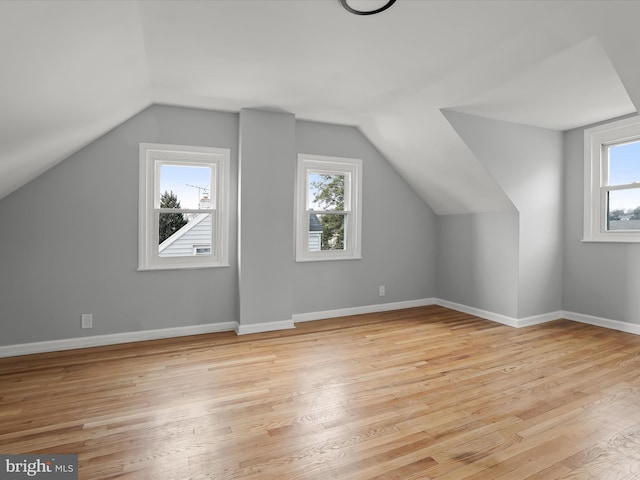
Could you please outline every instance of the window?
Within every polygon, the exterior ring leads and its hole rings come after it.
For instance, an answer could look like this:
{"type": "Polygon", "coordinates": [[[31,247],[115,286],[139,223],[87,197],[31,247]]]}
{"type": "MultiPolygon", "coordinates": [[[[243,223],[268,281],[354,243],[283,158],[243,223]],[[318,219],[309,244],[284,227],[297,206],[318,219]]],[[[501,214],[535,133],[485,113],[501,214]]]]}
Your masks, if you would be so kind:
{"type": "Polygon", "coordinates": [[[585,130],[585,198],[584,241],[619,242],[640,242],[640,118],[634,117],[598,126],[585,130]]]}
{"type": "Polygon", "coordinates": [[[296,195],[296,261],[351,259],[361,258],[361,188],[362,160],[356,159],[300,154],[298,160],[296,195]]]}
{"type": "Polygon", "coordinates": [[[228,149],[150,144],[140,144],[139,240],[139,270],[194,268],[228,266],[228,177],[230,153],[228,149]]]}

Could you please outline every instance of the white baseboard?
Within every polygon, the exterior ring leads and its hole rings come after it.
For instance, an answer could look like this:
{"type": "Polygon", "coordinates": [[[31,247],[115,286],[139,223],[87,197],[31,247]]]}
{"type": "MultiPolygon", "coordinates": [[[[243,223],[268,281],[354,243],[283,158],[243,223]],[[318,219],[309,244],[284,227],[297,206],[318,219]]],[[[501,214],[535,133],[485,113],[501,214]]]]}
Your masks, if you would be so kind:
{"type": "Polygon", "coordinates": [[[238,325],[235,332],[239,335],[295,328],[295,323],[326,319],[354,315],[380,312],[435,304],[433,298],[415,300],[389,303],[364,306],[305,313],[299,314],[293,314],[291,320],[264,323],[258,324],[238,325]]]}
{"type": "Polygon", "coordinates": [[[293,314],[292,318],[295,323],[333,318],[354,315],[403,309],[429,305],[433,305],[435,302],[433,298],[427,298],[415,300],[389,303],[347,308],[297,314],[293,314]]]}
{"type": "Polygon", "coordinates": [[[141,341],[227,331],[234,331],[240,335],[296,328],[294,322],[306,321],[365,313],[371,313],[434,304],[433,299],[419,300],[350,308],[294,315],[291,320],[280,321],[255,324],[240,325],[236,322],[228,322],[151,330],[92,336],[12,345],[0,346],[0,358],[22,355],[60,351],[82,348],[111,345],[141,341]]]}
{"type": "Polygon", "coordinates": [[[237,324],[235,330],[237,335],[241,335],[248,334],[258,333],[281,330],[296,328],[293,320],[286,320],[284,321],[278,321],[254,324],[237,324]]]}
{"type": "Polygon", "coordinates": [[[465,313],[489,320],[516,328],[518,328],[518,320],[514,318],[500,314],[453,302],[435,298],[435,304],[440,306],[465,313]]]}
{"type": "Polygon", "coordinates": [[[566,318],[563,311],[558,311],[517,319],[518,328],[536,325],[545,323],[564,318],[566,318]]]}
{"type": "Polygon", "coordinates": [[[0,346],[0,358],[5,357],[67,350],[74,349],[117,344],[184,336],[231,331],[237,329],[237,322],[224,322],[220,323],[198,325],[131,332],[66,339],[4,346],[0,346]]]}
{"type": "Polygon", "coordinates": [[[519,319],[461,304],[440,299],[435,299],[435,304],[451,309],[503,324],[516,328],[520,328],[544,323],[566,317],[562,316],[565,312],[559,311],[527,317],[524,317],[519,319]]]}
{"type": "Polygon", "coordinates": [[[572,312],[562,310],[518,319],[499,314],[436,298],[435,304],[458,311],[469,314],[517,328],[525,327],[544,323],[560,319],[564,319],[592,325],[633,334],[640,335],[640,325],[636,324],[598,317],[572,312]]]}
{"type": "Polygon", "coordinates": [[[239,335],[296,328],[295,323],[346,316],[395,310],[431,305],[437,305],[517,328],[535,325],[563,318],[569,320],[633,334],[640,335],[640,325],[573,312],[561,311],[527,317],[519,319],[437,298],[426,298],[415,300],[298,314],[293,315],[291,320],[280,321],[257,324],[240,325],[236,322],[227,322],[131,332],[38,342],[4,346],[0,346],[0,358],[14,356],[117,344],[226,331],[234,331],[239,335]]]}
{"type": "Polygon", "coordinates": [[[599,317],[574,312],[562,311],[562,318],[578,322],[629,333],[640,335],[640,325],[599,317]]]}

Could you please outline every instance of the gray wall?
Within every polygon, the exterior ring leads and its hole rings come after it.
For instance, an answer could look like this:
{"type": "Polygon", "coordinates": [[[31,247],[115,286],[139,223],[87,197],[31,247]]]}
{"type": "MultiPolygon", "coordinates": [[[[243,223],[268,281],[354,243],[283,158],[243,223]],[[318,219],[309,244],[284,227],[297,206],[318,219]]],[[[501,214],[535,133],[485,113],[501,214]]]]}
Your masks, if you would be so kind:
{"type": "Polygon", "coordinates": [[[558,159],[558,132],[456,114],[453,123],[476,155],[509,195],[518,211],[489,214],[436,216],[356,128],[297,120],[289,114],[251,110],[238,114],[153,105],[0,201],[0,345],[4,345],[234,321],[248,323],[287,320],[290,315],[435,297],[515,318],[562,310],[640,324],[640,244],[582,243],[583,189],[583,128],[564,133],[562,162],[558,159]],[[231,148],[230,268],[137,272],[138,146],[142,142],[231,148]],[[295,161],[297,152],[363,159],[363,260],[294,263],[293,210],[295,161]],[[264,201],[286,204],[275,218],[278,231],[267,231],[268,243],[257,243],[257,231],[265,232],[264,218],[274,210],[264,201]],[[238,230],[244,235],[245,279],[239,279],[238,230]],[[247,154],[243,167],[242,196],[238,197],[238,146],[247,154]],[[81,313],[94,313],[94,329],[80,329],[81,313]],[[237,199],[243,205],[246,223],[238,225],[237,199]],[[275,255],[269,257],[271,243],[282,242],[275,255]],[[378,297],[378,285],[387,285],[386,297],[378,297]],[[262,182],[271,171],[275,177],[262,182]]]}
{"type": "Polygon", "coordinates": [[[563,270],[563,308],[568,311],[631,323],[640,324],[640,244],[600,243],[585,243],[581,242],[583,233],[584,157],[584,127],[564,133],[565,151],[565,220],[563,270]]]}
{"type": "Polygon", "coordinates": [[[256,312],[267,307],[265,321],[287,320],[293,314],[432,297],[435,293],[435,216],[356,128],[295,121],[291,115],[254,111],[243,112],[243,123],[238,114],[153,105],[0,201],[0,266],[0,345],[5,345],[241,320],[240,297],[246,324],[257,322],[256,312]],[[138,178],[138,144],[143,142],[231,148],[230,268],[137,272],[138,178]],[[363,260],[295,264],[293,246],[293,212],[295,157],[296,152],[357,157],[364,160],[363,260]],[[249,156],[243,166],[243,236],[243,282],[238,275],[238,146],[249,156]],[[282,210],[276,219],[280,232],[264,232],[260,224],[276,207],[282,210]],[[259,178],[268,171],[281,172],[276,191],[259,178]],[[94,329],[80,329],[81,313],[94,314],[94,329]],[[256,230],[267,237],[264,249],[244,243],[257,241],[256,230]],[[269,243],[283,241],[274,257],[269,257],[269,243]],[[387,296],[378,298],[378,284],[387,284],[387,296]],[[265,203],[264,194],[270,201],[287,205],[265,203]],[[279,128],[271,123],[281,118],[279,128]]]}
{"type": "Polygon", "coordinates": [[[436,217],[431,210],[397,173],[357,128],[304,121],[298,121],[296,127],[297,151],[301,153],[358,158],[363,160],[362,259],[297,263],[295,267],[294,296],[294,313],[316,312],[325,310],[429,298],[435,295],[435,227],[436,217]],[[378,297],[379,285],[386,285],[386,297],[378,297]]]}
{"type": "Polygon", "coordinates": [[[518,310],[519,230],[519,214],[514,212],[498,213],[455,215],[445,215],[438,217],[437,226],[438,249],[437,274],[437,298],[516,318],[518,310]]]}
{"type": "Polygon", "coordinates": [[[239,208],[240,240],[240,314],[239,321],[241,325],[291,320],[293,304],[292,293],[293,271],[294,188],[296,162],[295,139],[295,118],[292,114],[249,109],[243,109],[240,113],[240,186],[239,208]]]}
{"type": "Polygon", "coordinates": [[[222,147],[231,148],[231,198],[236,198],[237,172],[238,115],[189,109],[152,106],[78,152],[0,202],[0,216],[3,220],[0,235],[0,303],[1,327],[0,344],[7,345],[30,342],[230,321],[238,317],[236,249],[236,205],[231,204],[230,268],[137,272],[138,218],[138,151],[140,142],[222,147]],[[94,329],[80,329],[81,313],[93,313],[94,329]]]}
{"type": "Polygon", "coordinates": [[[562,134],[556,131],[501,121],[455,112],[445,112],[446,117],[472,151],[507,194],[519,213],[518,287],[517,318],[521,318],[558,311],[562,309],[562,213],[563,147],[562,134]]]}

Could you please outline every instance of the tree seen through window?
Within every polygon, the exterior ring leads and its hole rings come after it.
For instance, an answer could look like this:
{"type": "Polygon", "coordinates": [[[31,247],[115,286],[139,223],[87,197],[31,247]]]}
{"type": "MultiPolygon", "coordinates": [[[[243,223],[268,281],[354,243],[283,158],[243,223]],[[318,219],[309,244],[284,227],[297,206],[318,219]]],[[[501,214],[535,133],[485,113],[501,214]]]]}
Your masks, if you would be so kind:
{"type": "Polygon", "coordinates": [[[322,225],[321,250],[344,250],[345,246],[345,175],[323,174],[311,174],[309,183],[313,206],[323,213],[316,214],[322,225]]]}

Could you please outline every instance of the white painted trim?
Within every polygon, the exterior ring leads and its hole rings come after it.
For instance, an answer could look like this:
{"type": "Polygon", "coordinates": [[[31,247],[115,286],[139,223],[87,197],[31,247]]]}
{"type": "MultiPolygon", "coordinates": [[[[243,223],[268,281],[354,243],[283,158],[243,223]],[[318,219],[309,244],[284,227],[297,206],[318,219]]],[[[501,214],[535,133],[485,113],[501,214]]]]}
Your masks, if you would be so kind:
{"type": "MultiPolygon", "coordinates": [[[[296,258],[297,262],[332,260],[346,260],[361,259],[362,217],[362,179],[363,163],[361,159],[328,156],[298,153],[295,192],[296,258]],[[309,220],[307,206],[307,181],[309,172],[345,175],[349,175],[350,181],[346,182],[344,194],[345,209],[344,213],[347,218],[345,234],[347,241],[346,250],[326,250],[313,252],[309,251],[308,232],[309,220]]],[[[317,210],[319,214],[324,213],[317,210]]]]}
{"type": "Polygon", "coordinates": [[[126,343],[219,332],[234,331],[239,335],[296,328],[294,323],[379,312],[433,305],[437,305],[517,328],[525,327],[563,319],[633,334],[640,335],[640,325],[568,311],[559,311],[517,319],[503,315],[437,298],[426,298],[415,300],[298,314],[294,314],[291,320],[245,325],[240,325],[236,322],[227,322],[131,332],[29,343],[14,345],[0,346],[0,358],[16,356],[126,343]]]}
{"type": "Polygon", "coordinates": [[[562,315],[566,312],[558,311],[518,319],[500,314],[440,299],[436,299],[435,304],[458,311],[503,324],[516,328],[520,328],[545,323],[563,318],[567,318],[562,315]]]}
{"type": "MultiPolygon", "coordinates": [[[[229,247],[230,155],[230,149],[226,148],[189,146],[140,143],[139,148],[138,261],[138,271],[218,267],[229,265],[229,247]],[[159,210],[159,176],[156,168],[165,163],[189,166],[209,166],[211,170],[211,191],[213,195],[211,199],[217,208],[202,210],[212,214],[212,243],[215,247],[211,255],[204,256],[174,257],[159,256],[158,248],[158,230],[156,221],[159,210]]],[[[193,209],[180,209],[180,211],[189,211],[193,209]]]]}
{"type": "Polygon", "coordinates": [[[635,116],[585,129],[584,134],[584,207],[583,242],[607,242],[640,243],[640,231],[606,231],[606,194],[608,190],[637,188],[634,184],[622,185],[615,187],[608,186],[608,159],[604,152],[607,146],[633,141],[637,141],[640,137],[640,117],[635,116]]]}
{"type": "Polygon", "coordinates": [[[557,311],[544,314],[521,318],[516,320],[518,328],[531,326],[546,323],[560,319],[565,318],[563,311],[557,311]]]}
{"type": "Polygon", "coordinates": [[[295,328],[294,320],[285,320],[283,321],[278,321],[262,323],[250,324],[240,325],[242,324],[236,324],[235,333],[239,335],[258,333],[274,331],[280,330],[291,329],[295,328]]]}
{"type": "Polygon", "coordinates": [[[517,319],[503,315],[436,298],[435,304],[454,310],[473,315],[489,320],[504,324],[516,328],[520,328],[549,322],[560,319],[565,319],[582,323],[633,334],[640,335],[640,324],[635,324],[583,314],[561,310],[559,311],[517,319]]]}
{"type": "Polygon", "coordinates": [[[339,309],[324,311],[295,314],[293,316],[294,323],[319,320],[339,317],[379,312],[431,305],[435,303],[434,298],[427,298],[415,300],[389,303],[339,309]]]}
{"type": "Polygon", "coordinates": [[[516,328],[518,328],[518,319],[500,314],[453,302],[441,299],[435,299],[435,304],[444,307],[479,317],[516,328]]]}
{"type": "Polygon", "coordinates": [[[237,327],[237,322],[222,322],[220,323],[208,324],[140,331],[75,338],[12,345],[0,346],[0,358],[13,356],[33,354],[109,345],[176,337],[228,331],[234,331],[237,327]]]}
{"type": "Polygon", "coordinates": [[[562,311],[562,318],[578,322],[601,327],[638,335],[640,335],[640,325],[599,317],[574,312],[562,311]]]}

